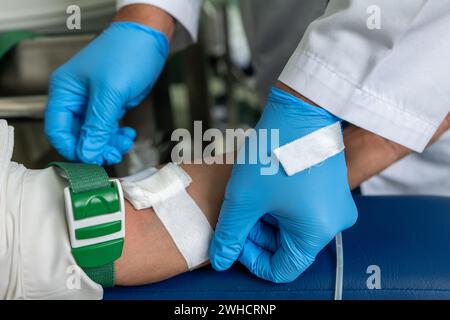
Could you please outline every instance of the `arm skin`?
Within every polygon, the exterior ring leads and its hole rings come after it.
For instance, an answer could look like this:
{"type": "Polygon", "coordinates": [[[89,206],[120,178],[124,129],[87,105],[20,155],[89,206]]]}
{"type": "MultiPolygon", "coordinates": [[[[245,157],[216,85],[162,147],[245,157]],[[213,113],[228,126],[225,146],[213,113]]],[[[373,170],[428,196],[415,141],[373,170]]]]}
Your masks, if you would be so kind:
{"type": "MultiPolygon", "coordinates": [[[[122,257],[115,262],[115,273],[116,285],[138,285],[156,282],[175,276],[188,270],[185,260],[152,208],[141,210],[136,210],[126,201],[126,235],[122,257]]],[[[204,213],[211,225],[215,226],[223,199],[225,188],[231,173],[232,165],[193,165],[182,165],[183,169],[190,175],[193,180],[187,191],[204,213]]]]}
{"type": "MultiPolygon", "coordinates": [[[[365,181],[411,153],[412,151],[409,149],[356,126],[351,125],[345,129],[344,137],[346,148],[346,159],[348,170],[349,183],[352,189],[358,186],[365,181]]],[[[438,129],[430,142],[430,145],[439,139],[438,138],[450,128],[450,112],[438,129]]]]}
{"type": "Polygon", "coordinates": [[[133,4],[121,8],[114,17],[112,21],[127,21],[139,23],[150,27],[159,31],[163,33],[167,36],[169,40],[171,39],[174,31],[175,25],[175,19],[170,15],[163,10],[158,8],[151,5],[143,4],[133,4]]]}
{"type": "MultiPolygon", "coordinates": [[[[187,265],[171,238],[151,208],[137,211],[127,202],[126,207],[126,227],[127,233],[122,257],[116,261],[116,285],[137,285],[157,282],[187,271],[187,265]]],[[[349,126],[344,132],[349,185],[352,189],[358,186],[364,181],[373,176],[411,152],[410,150],[355,126],[349,126]]],[[[191,176],[193,181],[187,191],[202,210],[212,226],[215,226],[223,199],[226,186],[231,173],[232,165],[223,164],[197,165],[182,165],[183,169],[191,176]]],[[[450,126],[450,113],[437,132],[433,139],[435,142],[450,126]]]]}

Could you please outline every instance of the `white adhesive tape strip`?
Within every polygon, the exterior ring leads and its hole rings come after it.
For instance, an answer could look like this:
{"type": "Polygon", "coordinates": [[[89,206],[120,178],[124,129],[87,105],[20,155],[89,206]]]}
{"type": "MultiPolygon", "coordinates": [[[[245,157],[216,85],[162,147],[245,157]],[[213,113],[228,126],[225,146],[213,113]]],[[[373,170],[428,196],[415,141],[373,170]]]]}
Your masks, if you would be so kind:
{"type": "Polygon", "coordinates": [[[121,181],[125,196],[132,204],[136,209],[140,210],[154,206],[166,201],[169,198],[183,190],[191,183],[191,179],[180,167],[173,163],[169,163],[158,171],[157,169],[151,168],[132,176],[121,179],[121,181]]]}
{"type": "Polygon", "coordinates": [[[211,226],[201,210],[187,192],[186,189],[192,181],[188,174],[184,170],[174,163],[169,163],[159,171],[142,174],[143,179],[139,180],[134,176],[122,179],[122,186],[125,198],[131,202],[136,209],[142,209],[152,207],[185,259],[189,269],[191,270],[199,266],[208,260],[208,254],[209,246],[213,233],[211,226]]]}
{"type": "Polygon", "coordinates": [[[344,145],[340,122],[336,122],[335,124],[322,128],[312,133],[292,142],[273,150],[274,155],[282,165],[287,175],[291,176],[295,174],[320,163],[344,150],[344,145]]]}
{"type": "Polygon", "coordinates": [[[155,212],[171,236],[181,253],[185,259],[189,269],[192,270],[201,265],[209,259],[209,246],[213,235],[213,231],[208,221],[198,206],[186,191],[182,190],[178,194],[164,202],[154,207],[155,212]]]}
{"type": "Polygon", "coordinates": [[[151,167],[144,170],[138,172],[132,175],[125,177],[119,179],[123,182],[136,182],[144,179],[149,177],[155,173],[158,172],[158,169],[154,167],[151,167]]]}

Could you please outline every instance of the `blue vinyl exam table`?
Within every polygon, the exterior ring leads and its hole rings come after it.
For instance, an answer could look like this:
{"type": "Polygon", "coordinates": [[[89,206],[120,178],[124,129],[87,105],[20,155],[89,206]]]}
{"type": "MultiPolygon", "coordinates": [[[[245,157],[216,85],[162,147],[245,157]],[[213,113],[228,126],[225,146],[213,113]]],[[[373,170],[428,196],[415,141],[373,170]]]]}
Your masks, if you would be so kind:
{"type": "MultiPolygon", "coordinates": [[[[343,299],[450,299],[450,198],[430,197],[355,197],[360,215],[354,227],[343,233],[344,268],[343,287],[343,299]]],[[[287,284],[273,284],[256,278],[238,263],[230,270],[223,272],[215,272],[209,267],[186,273],[171,279],[155,284],[137,287],[118,287],[106,290],[104,299],[214,300],[269,299],[274,300],[333,299],[334,295],[336,268],[335,244],[333,240],[318,256],[314,264],[294,282],[287,284]]]]}

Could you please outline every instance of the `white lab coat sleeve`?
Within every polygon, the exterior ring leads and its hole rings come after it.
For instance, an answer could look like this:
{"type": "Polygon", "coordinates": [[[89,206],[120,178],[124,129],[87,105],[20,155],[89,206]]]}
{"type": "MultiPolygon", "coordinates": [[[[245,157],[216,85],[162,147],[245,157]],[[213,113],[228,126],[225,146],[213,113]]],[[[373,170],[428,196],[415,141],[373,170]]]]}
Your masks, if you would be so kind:
{"type": "Polygon", "coordinates": [[[177,22],[176,28],[171,43],[171,49],[176,50],[181,49],[196,41],[197,39],[200,11],[203,0],[117,0],[117,10],[127,5],[136,4],[148,4],[159,8],[170,14],[177,22]]]}
{"type": "Polygon", "coordinates": [[[450,1],[422,0],[331,0],[324,15],[309,26],[302,40],[280,75],[279,80],[342,119],[419,152],[423,150],[450,109],[450,1]]]}

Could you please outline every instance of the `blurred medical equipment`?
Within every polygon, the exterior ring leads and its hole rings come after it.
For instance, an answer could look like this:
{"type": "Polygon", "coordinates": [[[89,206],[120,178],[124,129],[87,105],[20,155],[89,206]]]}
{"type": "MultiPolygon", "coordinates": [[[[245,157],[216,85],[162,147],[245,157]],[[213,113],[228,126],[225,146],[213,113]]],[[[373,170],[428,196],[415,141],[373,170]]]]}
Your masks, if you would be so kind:
{"type": "MultiPolygon", "coordinates": [[[[134,147],[121,164],[108,169],[110,173],[123,176],[169,160],[170,150],[174,143],[169,140],[174,127],[184,127],[191,130],[194,119],[202,121],[204,130],[212,126],[222,128],[233,126],[253,126],[259,114],[259,107],[252,76],[245,75],[237,61],[245,65],[248,58],[248,51],[244,50],[245,39],[236,4],[206,2],[204,8],[204,23],[200,30],[199,43],[183,51],[172,56],[150,95],[136,108],[127,113],[122,125],[133,127],[139,133],[134,147]],[[230,57],[247,51],[247,55],[234,58],[230,57]],[[229,43],[239,41],[239,45],[229,43]],[[233,33],[232,40],[228,34],[233,33]],[[231,49],[239,47],[238,51],[231,49]]],[[[2,14],[17,17],[16,21],[27,20],[31,23],[35,16],[40,22],[33,25],[15,25],[15,27],[28,28],[34,32],[31,38],[22,40],[0,60],[0,117],[7,118],[14,123],[16,130],[16,138],[19,142],[16,147],[15,158],[31,167],[41,167],[50,161],[58,158],[42,134],[42,119],[50,73],[65,62],[89,42],[95,34],[107,25],[106,12],[112,8],[111,1],[70,1],[79,6],[83,15],[83,23],[87,20],[95,23],[82,24],[82,30],[67,30],[65,25],[67,1],[47,1],[45,6],[40,6],[44,0],[29,5],[27,10],[21,11],[27,1],[21,0],[16,5],[8,4],[2,14]],[[47,17],[60,14],[57,22],[47,17]]],[[[12,30],[12,26],[0,31],[12,30]]]]}
{"type": "Polygon", "coordinates": [[[78,7],[79,11],[82,15],[82,32],[94,32],[103,28],[109,24],[111,16],[115,13],[116,0],[17,0],[0,0],[0,6],[2,9],[0,12],[0,32],[15,30],[31,30],[38,33],[45,34],[59,34],[67,32],[67,16],[76,12],[73,8],[78,7]]]}

